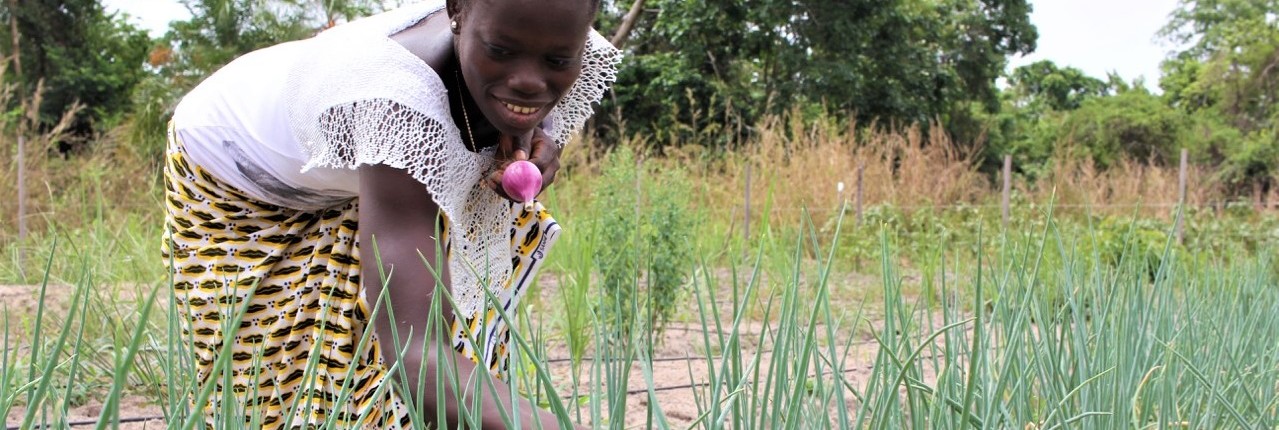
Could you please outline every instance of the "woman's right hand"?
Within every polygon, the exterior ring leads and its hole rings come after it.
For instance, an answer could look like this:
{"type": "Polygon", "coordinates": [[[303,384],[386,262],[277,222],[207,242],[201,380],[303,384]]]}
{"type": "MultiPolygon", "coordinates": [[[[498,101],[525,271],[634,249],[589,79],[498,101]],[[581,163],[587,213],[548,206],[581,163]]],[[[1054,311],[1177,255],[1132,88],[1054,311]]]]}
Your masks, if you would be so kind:
{"type": "Polygon", "coordinates": [[[501,179],[506,167],[515,161],[524,160],[530,161],[539,168],[542,174],[542,190],[546,189],[553,182],[560,167],[560,159],[561,149],[544,130],[537,128],[524,137],[519,137],[504,135],[500,137],[496,156],[500,167],[489,173],[484,180],[486,186],[496,192],[504,198],[514,201],[511,197],[506,194],[501,186],[501,179]]]}

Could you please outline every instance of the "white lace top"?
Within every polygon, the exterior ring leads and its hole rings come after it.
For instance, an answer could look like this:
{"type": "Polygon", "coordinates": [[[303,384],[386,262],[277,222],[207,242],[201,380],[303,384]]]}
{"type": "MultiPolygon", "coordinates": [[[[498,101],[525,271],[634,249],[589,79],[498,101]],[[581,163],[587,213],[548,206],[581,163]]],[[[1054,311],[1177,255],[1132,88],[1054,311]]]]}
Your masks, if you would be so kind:
{"type": "MultiPolygon", "coordinates": [[[[497,288],[510,273],[510,207],[508,202],[480,184],[481,176],[493,167],[493,148],[475,153],[467,150],[450,114],[447,89],[431,67],[388,37],[443,9],[443,0],[431,0],[338,26],[308,40],[284,44],[247,55],[220,70],[185,97],[174,114],[174,125],[192,160],[252,196],[274,204],[301,209],[317,209],[357,196],[359,186],[355,168],[365,164],[382,164],[407,170],[427,188],[451,223],[450,273],[460,314],[468,314],[482,307],[483,295],[478,286],[497,288]],[[262,103],[282,99],[288,103],[262,103]]],[[[581,75],[541,126],[561,146],[567,143],[593,113],[593,107],[614,80],[621,53],[595,31],[590,31],[583,57],[581,75]]]]}

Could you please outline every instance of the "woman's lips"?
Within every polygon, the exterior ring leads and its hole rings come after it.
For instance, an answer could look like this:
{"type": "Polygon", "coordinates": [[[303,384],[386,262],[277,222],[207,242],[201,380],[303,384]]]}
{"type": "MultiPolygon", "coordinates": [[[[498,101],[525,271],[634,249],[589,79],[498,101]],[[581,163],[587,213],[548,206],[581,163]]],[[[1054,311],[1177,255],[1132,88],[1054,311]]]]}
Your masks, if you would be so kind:
{"type": "Polygon", "coordinates": [[[535,105],[531,106],[520,103],[513,103],[498,99],[498,103],[502,106],[501,112],[502,120],[512,129],[525,131],[530,130],[535,127],[541,122],[543,115],[540,114],[546,106],[544,105],[535,105]]]}

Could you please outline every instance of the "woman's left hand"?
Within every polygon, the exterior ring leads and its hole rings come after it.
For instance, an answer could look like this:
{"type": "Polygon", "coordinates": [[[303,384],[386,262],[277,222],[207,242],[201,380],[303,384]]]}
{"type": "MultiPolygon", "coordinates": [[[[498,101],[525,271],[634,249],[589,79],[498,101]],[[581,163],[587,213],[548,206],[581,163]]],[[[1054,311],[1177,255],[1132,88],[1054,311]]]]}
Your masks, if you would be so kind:
{"type": "Polygon", "coordinates": [[[496,156],[499,161],[499,167],[488,175],[485,179],[485,185],[492,189],[504,198],[512,200],[505,192],[501,186],[501,179],[506,167],[516,160],[528,160],[538,167],[542,174],[542,190],[544,190],[553,182],[560,165],[559,159],[561,150],[549,136],[541,128],[536,128],[526,136],[519,137],[504,135],[500,137],[496,156]]]}

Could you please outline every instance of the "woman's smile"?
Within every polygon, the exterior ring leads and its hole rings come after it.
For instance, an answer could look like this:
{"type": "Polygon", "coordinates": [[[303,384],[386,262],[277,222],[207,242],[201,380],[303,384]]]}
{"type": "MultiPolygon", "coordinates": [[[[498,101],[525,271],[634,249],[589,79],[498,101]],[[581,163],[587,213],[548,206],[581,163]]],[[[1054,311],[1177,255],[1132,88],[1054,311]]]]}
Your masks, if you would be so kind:
{"type": "Polygon", "coordinates": [[[543,103],[539,104],[527,102],[515,102],[507,101],[494,97],[497,103],[501,108],[491,110],[498,114],[498,118],[491,118],[498,129],[511,130],[517,130],[523,133],[531,130],[539,124],[550,111],[550,103],[543,103]]]}
{"type": "Polygon", "coordinates": [[[535,107],[531,107],[516,105],[509,103],[503,102],[503,104],[508,110],[517,114],[524,115],[529,115],[534,113],[538,111],[539,109],[535,107]]]}

